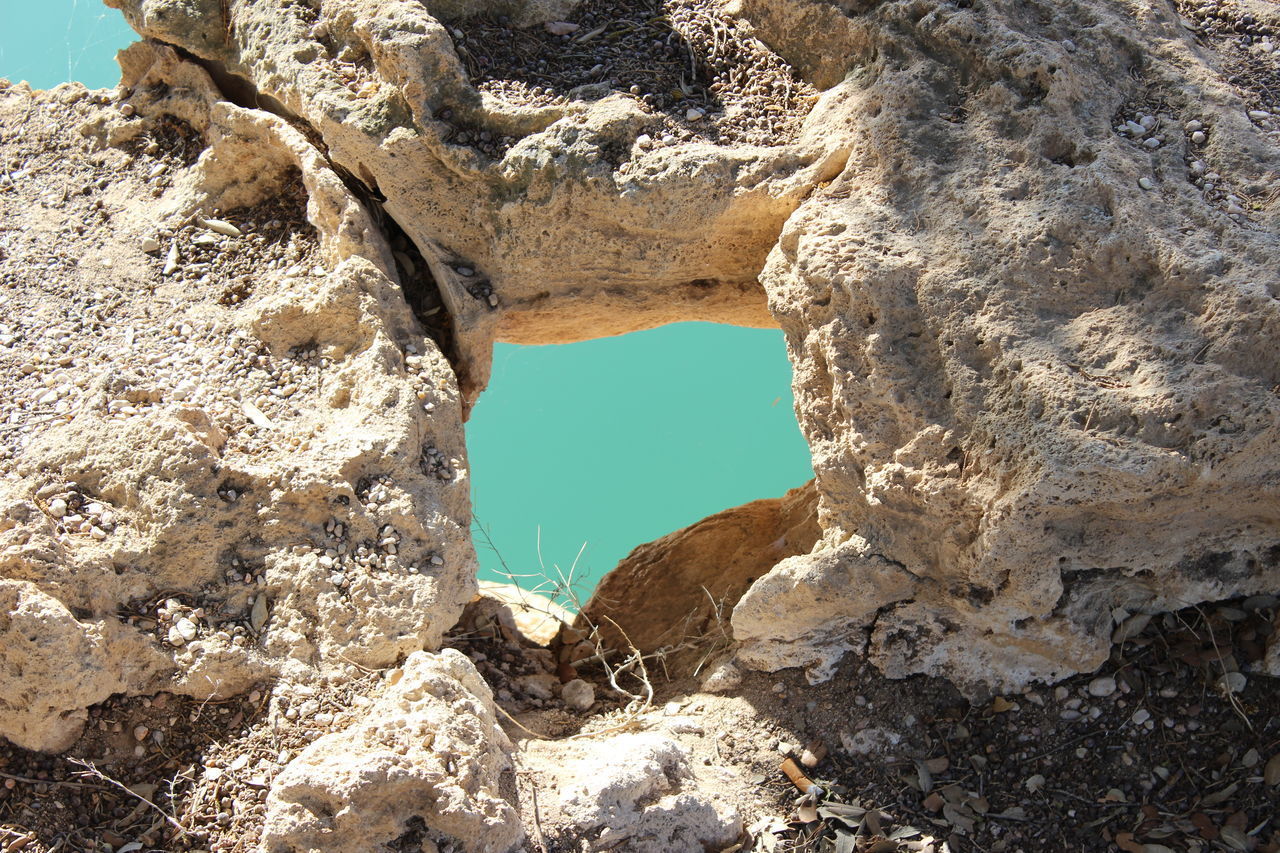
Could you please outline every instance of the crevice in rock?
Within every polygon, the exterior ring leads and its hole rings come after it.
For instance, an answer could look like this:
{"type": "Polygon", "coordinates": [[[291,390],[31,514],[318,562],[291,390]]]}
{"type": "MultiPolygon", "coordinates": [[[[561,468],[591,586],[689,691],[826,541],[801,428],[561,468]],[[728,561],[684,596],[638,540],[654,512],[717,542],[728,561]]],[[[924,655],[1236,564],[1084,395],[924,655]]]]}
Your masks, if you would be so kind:
{"type": "Polygon", "coordinates": [[[421,251],[404,229],[384,208],[385,198],[372,175],[359,176],[334,160],[321,134],[304,119],[290,110],[277,98],[260,92],[250,80],[229,70],[223,62],[203,58],[177,45],[156,41],[175,51],[181,57],[206,71],[221,94],[229,101],[243,108],[263,110],[278,116],[300,132],[325,159],[329,167],[363,206],[391,249],[406,302],[426,333],[438,346],[461,383],[466,384],[469,372],[458,349],[454,319],[447,307],[439,285],[421,251]]]}

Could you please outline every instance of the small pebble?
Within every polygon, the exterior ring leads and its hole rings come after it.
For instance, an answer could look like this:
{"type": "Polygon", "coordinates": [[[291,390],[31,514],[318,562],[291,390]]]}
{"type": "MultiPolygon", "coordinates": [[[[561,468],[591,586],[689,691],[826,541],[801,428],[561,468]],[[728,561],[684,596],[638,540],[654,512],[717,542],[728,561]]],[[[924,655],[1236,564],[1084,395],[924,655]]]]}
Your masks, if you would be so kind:
{"type": "Polygon", "coordinates": [[[1206,134],[1202,131],[1196,131],[1191,134],[1191,141],[1195,144],[1203,144],[1206,140],[1206,134]]]}
{"type": "Polygon", "coordinates": [[[1159,148],[1163,141],[1158,137],[1150,137],[1143,143],[1146,148],[1151,149],[1159,148]]]}
{"type": "Polygon", "coordinates": [[[1139,179],[1138,183],[1141,188],[1145,190],[1152,190],[1156,187],[1154,183],[1149,177],[1143,177],[1139,179]]]}
{"type": "Polygon", "coordinates": [[[1109,676],[1101,676],[1090,681],[1087,687],[1088,693],[1092,696],[1100,698],[1105,698],[1114,694],[1117,686],[1114,678],[1109,676]]]}

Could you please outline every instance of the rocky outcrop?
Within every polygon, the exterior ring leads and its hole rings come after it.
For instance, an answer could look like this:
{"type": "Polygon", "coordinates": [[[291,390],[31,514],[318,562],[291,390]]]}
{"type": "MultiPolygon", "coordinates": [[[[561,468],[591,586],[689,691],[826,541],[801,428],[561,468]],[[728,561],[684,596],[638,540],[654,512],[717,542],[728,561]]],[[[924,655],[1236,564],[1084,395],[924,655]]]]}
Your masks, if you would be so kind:
{"type": "Polygon", "coordinates": [[[492,695],[468,658],[449,648],[438,655],[414,652],[359,721],[345,730],[322,737],[295,758],[273,782],[267,801],[267,815],[260,848],[265,853],[334,850],[374,853],[411,834],[416,844],[479,853],[503,853],[514,848],[522,836],[520,820],[502,793],[502,776],[510,771],[510,744],[495,720],[492,695]]]}
{"type": "MultiPolygon", "coordinates": [[[[808,553],[725,553],[745,572],[724,583],[726,600],[758,572],[731,615],[739,661],[763,669],[802,666],[820,680],[852,649],[893,675],[941,673],[975,694],[1097,667],[1119,618],[1280,587],[1280,370],[1269,349],[1278,329],[1276,104],[1172,6],[1112,0],[965,3],[671,0],[661,21],[637,4],[502,3],[503,21],[473,2],[111,0],[152,43],[124,56],[126,101],[111,110],[70,88],[40,103],[84,122],[94,155],[61,145],[79,191],[38,181],[48,159],[8,176],[6,275],[22,295],[6,323],[8,406],[1,593],[13,608],[0,643],[0,696],[22,696],[25,711],[0,716],[4,736],[48,750],[65,744],[95,696],[152,690],[165,679],[191,695],[225,695],[267,675],[307,680],[433,648],[474,590],[462,421],[483,386],[493,341],[562,342],[691,318],[780,326],[786,332],[801,426],[813,451],[819,539],[808,553]],[[88,656],[80,682],[56,686],[35,626],[88,656]],[[77,231],[47,210],[69,211],[102,242],[70,264],[42,252],[77,231]],[[51,283],[13,273],[20,264],[67,274],[51,283]],[[567,16],[578,30],[511,29],[567,16]]],[[[727,543],[719,531],[747,510],[727,513],[644,550],[628,567],[638,576],[727,543]]],[[[26,127],[24,92],[5,91],[6,125],[26,127]]],[[[1277,32],[1274,10],[1262,7],[1245,27],[1277,32]]],[[[608,582],[631,596],[639,584],[625,574],[608,582]]],[[[758,528],[808,530],[798,517],[758,528]]]]}
{"type": "Polygon", "coordinates": [[[748,592],[732,617],[745,660],[759,667],[805,666],[822,678],[845,649],[864,650],[888,674],[939,673],[975,691],[1093,669],[1106,658],[1112,623],[1129,614],[1267,590],[1280,586],[1277,363],[1267,352],[1280,322],[1275,181],[1280,169],[1274,118],[1223,77],[1227,58],[1198,43],[1173,8],[1101,3],[930,5],[886,2],[858,17],[870,47],[851,59],[859,91],[830,131],[853,143],[847,168],[791,217],[761,277],[789,342],[800,422],[813,451],[824,537],[812,554],[786,560],[748,592]]]}
{"type": "Polygon", "coordinates": [[[38,97],[16,87],[0,92],[6,162],[24,162],[26,177],[13,181],[5,207],[3,273],[9,293],[0,363],[5,382],[0,534],[0,706],[0,735],[30,749],[59,750],[75,739],[89,706],[112,695],[172,691],[211,699],[233,695],[270,676],[305,681],[389,665],[412,651],[436,647],[475,589],[459,393],[449,365],[407,308],[388,243],[363,207],[303,135],[276,116],[223,102],[203,71],[166,49],[139,45],[123,58],[132,100],[114,106],[74,85],[38,97]],[[53,177],[76,183],[76,195],[45,196],[53,177]]]}
{"type": "MultiPolygon", "coordinates": [[[[313,129],[331,156],[385,200],[385,208],[421,251],[457,330],[457,370],[469,401],[486,383],[493,342],[549,343],[612,335],[684,319],[773,326],[756,278],[779,228],[813,186],[839,171],[847,141],[826,137],[801,144],[768,147],[716,145],[714,114],[691,122],[683,105],[658,113],[632,94],[614,91],[553,38],[523,46],[525,55],[504,55],[517,32],[487,29],[477,17],[494,11],[481,3],[345,0],[320,7],[259,1],[232,4],[111,0],[142,35],[184,48],[232,77],[225,88],[296,117],[313,129]],[[544,74],[524,67],[530,53],[539,56],[544,74]],[[467,73],[483,61],[485,85],[467,73]]],[[[754,52],[723,58],[725,85],[720,101],[739,94],[740,114],[752,108],[747,88],[770,74],[787,92],[779,114],[802,116],[817,96],[758,41],[754,52]]],[[[603,16],[606,25],[624,19],[641,33],[594,65],[634,63],[660,69],[675,89],[689,62],[685,55],[656,51],[651,38],[673,34],[669,26],[645,34],[653,14],[637,5],[603,16]]],[[[684,34],[712,43],[741,25],[691,3],[684,34]]],[[[510,3],[508,11],[519,21],[564,11],[573,4],[510,3]]]]}
{"type": "Polygon", "coordinates": [[[779,498],[759,500],[717,514],[636,549],[602,580],[579,616],[579,627],[595,627],[601,642],[612,648],[626,648],[629,643],[646,653],[665,648],[671,650],[687,644],[700,645],[705,638],[730,640],[728,616],[747,588],[785,558],[809,553],[820,536],[816,514],[817,493],[812,482],[779,498]]]}

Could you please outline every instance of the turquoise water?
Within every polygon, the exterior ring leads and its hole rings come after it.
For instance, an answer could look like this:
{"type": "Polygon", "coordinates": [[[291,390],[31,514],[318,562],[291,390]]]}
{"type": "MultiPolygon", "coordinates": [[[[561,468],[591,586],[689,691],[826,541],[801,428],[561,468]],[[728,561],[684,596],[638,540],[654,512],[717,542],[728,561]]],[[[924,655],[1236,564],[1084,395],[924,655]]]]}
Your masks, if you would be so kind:
{"type": "MultiPolygon", "coordinates": [[[[547,589],[543,576],[572,578],[575,594],[585,599],[597,580],[633,548],[730,506],[780,494],[812,477],[809,455],[793,416],[789,366],[780,332],[691,323],[565,346],[531,347],[497,345],[492,382],[478,403],[467,429],[477,530],[476,540],[485,579],[507,579],[503,563],[526,587],[547,589]]],[[[94,88],[115,86],[119,77],[113,54],[135,39],[119,12],[86,0],[0,0],[0,76],[45,88],[73,79],[94,88]]]]}
{"type": "Polygon", "coordinates": [[[0,0],[0,77],[16,82],[26,80],[35,88],[49,88],[63,82],[77,80],[92,88],[114,87],[119,81],[119,69],[114,60],[114,53],[137,39],[119,11],[108,8],[96,0],[0,0]]]}
{"type": "MultiPolygon", "coordinates": [[[[558,579],[555,565],[567,573],[585,542],[577,567],[578,593],[583,594],[630,549],[724,509],[759,498],[777,496],[812,477],[808,449],[799,432],[792,407],[791,376],[781,332],[697,323],[684,323],[617,337],[553,347],[496,346],[492,382],[478,403],[468,426],[474,513],[512,573],[534,575],[524,585],[536,585],[543,571],[558,579]]],[[[475,536],[485,578],[499,578],[503,567],[484,535],[475,536]]]]}

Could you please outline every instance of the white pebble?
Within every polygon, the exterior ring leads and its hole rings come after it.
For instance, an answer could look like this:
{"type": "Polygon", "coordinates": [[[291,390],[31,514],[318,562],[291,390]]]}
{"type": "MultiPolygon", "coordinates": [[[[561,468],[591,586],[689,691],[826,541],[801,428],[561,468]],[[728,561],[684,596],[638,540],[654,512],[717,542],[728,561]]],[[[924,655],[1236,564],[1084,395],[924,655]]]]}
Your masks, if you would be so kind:
{"type": "Polygon", "coordinates": [[[1117,687],[1115,679],[1109,676],[1101,676],[1090,681],[1087,687],[1088,693],[1092,696],[1100,698],[1108,697],[1115,693],[1117,687]]]}
{"type": "Polygon", "coordinates": [[[66,501],[60,498],[56,498],[49,503],[49,514],[56,518],[62,518],[66,516],[68,509],[66,501]]]}
{"type": "Polygon", "coordinates": [[[1155,186],[1154,182],[1149,177],[1143,177],[1138,180],[1139,187],[1145,190],[1152,190],[1155,186]]]}
{"type": "Polygon", "coordinates": [[[1163,141],[1158,137],[1151,137],[1144,142],[1144,146],[1150,149],[1154,149],[1159,148],[1163,141]]]}
{"type": "Polygon", "coordinates": [[[1185,124],[1185,130],[1189,132],[1200,131],[1204,126],[1202,122],[1198,120],[1191,120],[1185,124]]]}
{"type": "Polygon", "coordinates": [[[1258,121],[1269,119],[1271,115],[1268,111],[1262,110],[1250,110],[1248,113],[1249,118],[1258,121]]]}

